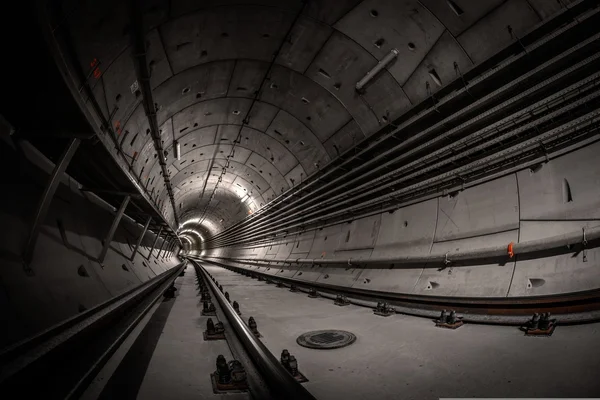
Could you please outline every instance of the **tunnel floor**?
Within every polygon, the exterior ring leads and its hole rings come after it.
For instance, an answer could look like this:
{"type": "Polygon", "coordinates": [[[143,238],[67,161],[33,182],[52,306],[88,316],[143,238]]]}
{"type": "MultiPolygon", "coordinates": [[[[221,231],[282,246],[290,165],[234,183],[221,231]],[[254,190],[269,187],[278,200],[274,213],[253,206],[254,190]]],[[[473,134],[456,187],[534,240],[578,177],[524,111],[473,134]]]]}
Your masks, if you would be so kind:
{"type": "MultiPolygon", "coordinates": [[[[467,324],[456,330],[438,329],[429,319],[400,315],[379,318],[369,309],[352,305],[341,307],[334,305],[332,300],[321,298],[314,299],[301,292],[296,293],[218,267],[204,266],[230,294],[231,301],[239,302],[243,320],[255,317],[264,343],[278,359],[284,348],[297,357],[300,372],[310,380],[303,385],[318,399],[436,399],[443,397],[595,397],[600,396],[600,381],[596,372],[600,369],[600,324],[558,327],[553,336],[548,338],[527,338],[515,327],[467,324]],[[302,347],[296,343],[297,337],[305,332],[326,329],[347,330],[358,337],[349,347],[329,350],[317,350],[302,347]]],[[[177,278],[178,296],[171,300],[160,336],[155,338],[145,333],[165,307],[164,302],[155,307],[154,314],[147,318],[134,343],[129,344],[121,365],[129,358],[130,375],[144,375],[138,385],[137,399],[178,398],[200,398],[247,399],[249,394],[213,395],[209,375],[214,369],[217,354],[224,354],[229,361],[232,355],[226,341],[205,342],[202,337],[207,318],[200,316],[201,308],[193,268],[187,268],[184,277],[177,278]]],[[[108,382],[118,378],[120,366],[108,382]]]]}

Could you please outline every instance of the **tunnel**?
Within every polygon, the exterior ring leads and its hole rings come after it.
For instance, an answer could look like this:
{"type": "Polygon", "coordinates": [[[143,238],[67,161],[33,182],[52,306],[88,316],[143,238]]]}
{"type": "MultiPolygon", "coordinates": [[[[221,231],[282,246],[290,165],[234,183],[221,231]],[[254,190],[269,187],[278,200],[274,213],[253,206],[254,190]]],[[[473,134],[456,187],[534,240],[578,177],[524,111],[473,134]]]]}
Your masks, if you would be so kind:
{"type": "Polygon", "coordinates": [[[595,0],[38,0],[6,3],[0,119],[2,177],[0,203],[0,399],[285,399],[600,398],[600,3],[595,0]]]}

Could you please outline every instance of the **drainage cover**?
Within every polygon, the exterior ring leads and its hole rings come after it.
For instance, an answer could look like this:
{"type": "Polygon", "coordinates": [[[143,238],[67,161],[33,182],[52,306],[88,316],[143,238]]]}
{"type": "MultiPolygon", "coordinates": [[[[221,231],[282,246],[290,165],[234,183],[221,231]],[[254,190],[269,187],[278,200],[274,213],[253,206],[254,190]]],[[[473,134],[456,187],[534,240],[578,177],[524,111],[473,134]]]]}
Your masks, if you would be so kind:
{"type": "Polygon", "coordinates": [[[318,331],[315,331],[304,333],[297,338],[297,342],[300,346],[316,349],[332,349],[344,347],[350,345],[356,340],[356,336],[350,332],[338,330],[322,330],[318,331]]]}

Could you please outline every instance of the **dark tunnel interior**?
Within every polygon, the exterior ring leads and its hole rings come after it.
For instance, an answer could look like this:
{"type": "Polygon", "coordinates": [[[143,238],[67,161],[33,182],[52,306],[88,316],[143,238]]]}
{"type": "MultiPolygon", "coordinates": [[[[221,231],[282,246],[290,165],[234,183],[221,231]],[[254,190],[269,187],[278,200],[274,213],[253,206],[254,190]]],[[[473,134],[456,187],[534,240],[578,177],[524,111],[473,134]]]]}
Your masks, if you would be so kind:
{"type": "Polygon", "coordinates": [[[2,73],[0,77],[0,190],[0,398],[70,399],[282,399],[600,398],[600,87],[600,2],[591,0],[37,0],[4,6],[2,73]]]}

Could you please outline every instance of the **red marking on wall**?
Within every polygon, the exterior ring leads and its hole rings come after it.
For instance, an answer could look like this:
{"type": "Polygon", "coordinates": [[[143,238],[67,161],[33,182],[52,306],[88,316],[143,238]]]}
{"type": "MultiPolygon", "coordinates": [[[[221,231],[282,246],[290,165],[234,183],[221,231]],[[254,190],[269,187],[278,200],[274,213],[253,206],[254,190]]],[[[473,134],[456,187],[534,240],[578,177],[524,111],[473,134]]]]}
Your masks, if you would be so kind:
{"type": "Polygon", "coordinates": [[[115,129],[117,133],[117,135],[120,135],[122,132],[121,125],[120,121],[116,121],[115,124],[115,129]]]}
{"type": "Polygon", "coordinates": [[[508,245],[507,251],[509,256],[509,258],[513,258],[514,254],[513,248],[514,242],[510,242],[508,245]]]}
{"type": "Polygon", "coordinates": [[[101,72],[98,66],[98,61],[95,57],[90,63],[90,67],[94,69],[93,71],[93,75],[96,79],[100,78],[101,74],[101,72]]]}

